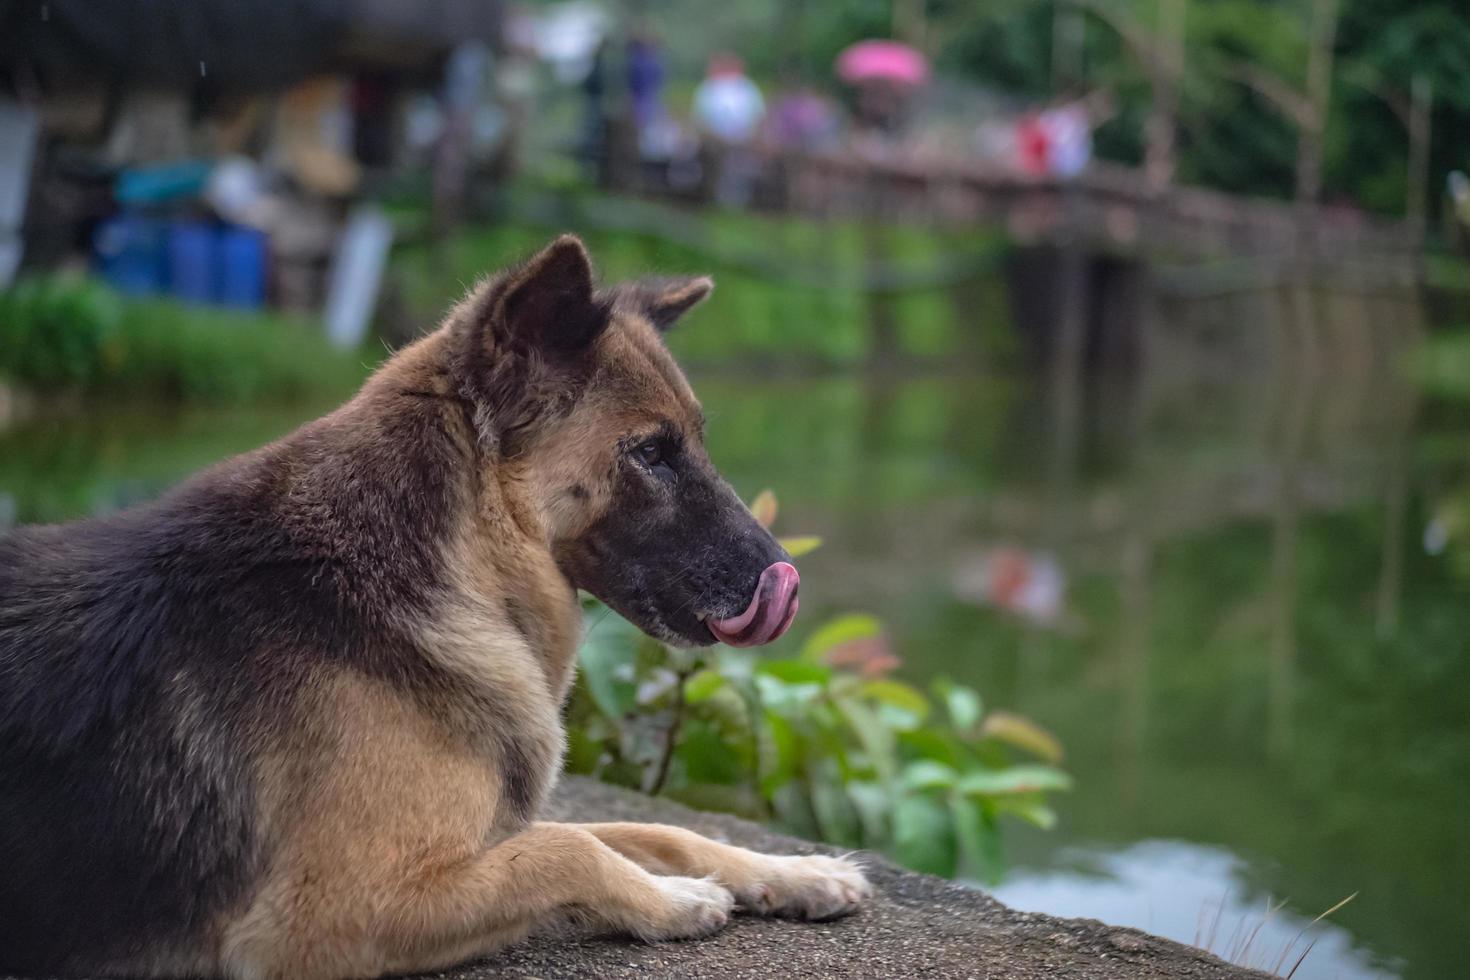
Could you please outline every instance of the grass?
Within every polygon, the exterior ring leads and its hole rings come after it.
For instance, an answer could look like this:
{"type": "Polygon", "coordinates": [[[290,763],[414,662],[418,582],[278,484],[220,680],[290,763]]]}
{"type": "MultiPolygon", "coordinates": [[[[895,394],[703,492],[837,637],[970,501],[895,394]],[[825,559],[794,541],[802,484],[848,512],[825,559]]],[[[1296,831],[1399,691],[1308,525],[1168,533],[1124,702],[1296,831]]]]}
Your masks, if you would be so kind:
{"type": "Polygon", "coordinates": [[[1259,969],[1286,980],[1293,978],[1315,946],[1317,940],[1312,938],[1298,954],[1298,947],[1309,930],[1354,900],[1358,894],[1354,892],[1321,913],[1300,929],[1282,948],[1269,970],[1265,964],[1271,959],[1268,953],[1259,966],[1252,963],[1254,943],[1263,929],[1286,905],[1286,901],[1274,902],[1268,899],[1265,913],[1252,929],[1246,930],[1246,920],[1242,919],[1223,948],[1216,949],[1220,923],[1227,901],[1222,897],[1206,933],[1202,922],[1197,931],[1192,945],[1214,953],[1227,962],[1248,968],[1259,969]]]}
{"type": "MultiPolygon", "coordinates": [[[[1010,311],[1002,277],[994,274],[1006,247],[1003,235],[979,229],[952,231],[805,219],[716,209],[693,211],[673,205],[605,194],[577,184],[550,191],[520,184],[507,194],[498,220],[466,228],[436,249],[416,242],[396,252],[392,269],[411,316],[428,326],[474,281],[534,252],[558,232],[573,230],[585,239],[605,282],[645,275],[711,274],[718,285],[713,299],[690,317],[690,325],[671,334],[670,345],[687,364],[850,366],[866,362],[872,352],[875,321],[884,314],[894,327],[896,352],[909,360],[952,362],[956,356],[1008,356],[1011,344],[1010,311]]],[[[412,207],[396,213],[400,225],[410,228],[421,216],[412,207]]]]}
{"type": "Polygon", "coordinates": [[[273,313],[186,306],[170,300],[124,298],[92,280],[67,277],[30,278],[0,294],[0,378],[41,395],[119,395],[188,402],[238,404],[262,399],[293,400],[352,391],[369,369],[362,354],[333,350],[314,323],[273,313]]]}
{"type": "MultiPolygon", "coordinates": [[[[573,228],[586,239],[606,282],[653,274],[714,274],[717,295],[670,337],[671,348],[688,364],[753,368],[850,367],[870,362],[882,329],[891,333],[883,348],[912,363],[1006,359],[1014,344],[1004,278],[994,273],[1007,247],[1001,234],[974,229],[953,231],[805,219],[711,209],[695,210],[607,194],[576,184],[557,187],[526,183],[510,189],[498,219],[468,226],[435,249],[411,240],[395,252],[390,269],[414,328],[429,328],[476,280],[534,252],[558,232],[573,228]]],[[[122,296],[85,277],[33,277],[0,294],[0,379],[41,396],[78,395],[221,404],[310,399],[349,393],[382,355],[337,351],[327,344],[317,323],[268,311],[240,312],[122,296]]],[[[411,203],[389,209],[404,231],[422,225],[424,210],[411,203]]]]}

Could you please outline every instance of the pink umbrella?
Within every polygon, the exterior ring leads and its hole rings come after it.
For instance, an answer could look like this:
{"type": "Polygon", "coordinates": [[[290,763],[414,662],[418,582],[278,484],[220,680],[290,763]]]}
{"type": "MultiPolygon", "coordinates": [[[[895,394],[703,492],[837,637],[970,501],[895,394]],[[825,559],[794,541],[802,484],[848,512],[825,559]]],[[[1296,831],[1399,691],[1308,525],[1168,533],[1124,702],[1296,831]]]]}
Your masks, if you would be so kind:
{"type": "Polygon", "coordinates": [[[913,86],[923,85],[928,79],[930,71],[927,59],[917,50],[899,42],[884,40],[868,40],[854,44],[843,51],[837,59],[836,67],[839,78],[853,84],[877,81],[884,81],[913,86]]]}

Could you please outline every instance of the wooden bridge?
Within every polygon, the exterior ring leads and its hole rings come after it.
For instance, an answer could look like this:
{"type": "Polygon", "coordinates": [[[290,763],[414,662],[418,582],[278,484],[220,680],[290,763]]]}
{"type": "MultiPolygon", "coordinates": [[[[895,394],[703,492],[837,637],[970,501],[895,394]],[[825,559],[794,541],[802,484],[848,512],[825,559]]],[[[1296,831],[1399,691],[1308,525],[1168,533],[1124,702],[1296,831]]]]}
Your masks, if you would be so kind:
{"type": "MultiPolygon", "coordinates": [[[[1187,263],[1212,259],[1302,260],[1315,266],[1393,259],[1405,264],[1421,249],[1420,235],[1406,222],[1369,215],[1350,208],[1248,198],[1196,187],[1151,188],[1138,170],[1096,163],[1076,179],[1039,178],[971,161],[895,152],[779,153],[760,156],[750,192],[752,207],[819,217],[853,217],[946,226],[984,224],[1005,228],[1022,244],[1080,244],[1089,251],[1187,263]]],[[[659,174],[622,168],[618,188],[664,197],[704,199],[711,193],[712,173],[697,188],[675,189],[659,174]]],[[[705,169],[715,172],[723,161],[712,155],[705,169]]]]}

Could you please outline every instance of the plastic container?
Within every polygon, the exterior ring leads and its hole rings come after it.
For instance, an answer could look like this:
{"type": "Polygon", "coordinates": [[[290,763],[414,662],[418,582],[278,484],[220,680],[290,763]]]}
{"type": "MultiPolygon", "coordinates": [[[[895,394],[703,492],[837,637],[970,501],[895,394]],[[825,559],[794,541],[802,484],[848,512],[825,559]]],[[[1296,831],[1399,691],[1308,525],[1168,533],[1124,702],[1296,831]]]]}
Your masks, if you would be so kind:
{"type": "Polygon", "coordinates": [[[219,297],[220,240],[217,228],[206,222],[181,220],[170,223],[168,235],[169,292],[185,302],[208,304],[217,302],[219,297]]]}
{"type": "Polygon", "coordinates": [[[103,221],[97,226],[93,236],[93,246],[99,271],[104,280],[119,292],[130,295],[148,295],[164,291],[167,282],[166,235],[163,223],[153,218],[125,213],[103,221]]]}
{"type": "Polygon", "coordinates": [[[219,282],[218,301],[224,305],[245,309],[258,309],[265,303],[268,254],[268,238],[263,232],[246,227],[226,225],[219,231],[219,282]]]}

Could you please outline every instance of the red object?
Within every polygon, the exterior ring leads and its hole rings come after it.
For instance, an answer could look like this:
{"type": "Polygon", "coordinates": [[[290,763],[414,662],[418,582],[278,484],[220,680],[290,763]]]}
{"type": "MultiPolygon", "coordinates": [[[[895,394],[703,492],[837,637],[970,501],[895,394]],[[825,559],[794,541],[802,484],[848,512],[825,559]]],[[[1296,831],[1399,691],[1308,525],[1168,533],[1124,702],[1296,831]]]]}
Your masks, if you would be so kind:
{"type": "Polygon", "coordinates": [[[1031,579],[1030,559],[1025,553],[1015,549],[998,549],[992,560],[989,588],[991,600],[998,606],[1007,609],[1015,609],[1019,598],[1031,579]]]}
{"type": "Polygon", "coordinates": [[[1025,173],[1038,176],[1044,175],[1048,172],[1050,163],[1050,141],[1045,128],[1041,124],[1040,117],[1036,115],[1028,115],[1020,121],[1017,127],[1016,140],[1020,168],[1025,173]]]}
{"type": "Polygon", "coordinates": [[[856,43],[843,51],[836,61],[837,76],[844,81],[854,84],[881,81],[919,87],[928,81],[930,74],[929,62],[918,50],[899,42],[883,40],[869,40],[856,43]]]}

